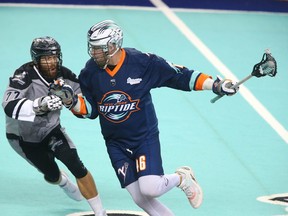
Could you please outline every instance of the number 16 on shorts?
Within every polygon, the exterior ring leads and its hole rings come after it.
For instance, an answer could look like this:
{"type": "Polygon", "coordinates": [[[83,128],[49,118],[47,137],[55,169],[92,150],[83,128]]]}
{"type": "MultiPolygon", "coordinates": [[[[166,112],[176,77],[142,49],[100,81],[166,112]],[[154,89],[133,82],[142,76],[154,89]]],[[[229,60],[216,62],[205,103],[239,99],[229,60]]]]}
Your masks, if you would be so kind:
{"type": "Polygon", "coordinates": [[[141,156],[137,159],[136,160],[136,166],[137,172],[143,171],[146,170],[146,157],[147,156],[143,155],[141,156]]]}

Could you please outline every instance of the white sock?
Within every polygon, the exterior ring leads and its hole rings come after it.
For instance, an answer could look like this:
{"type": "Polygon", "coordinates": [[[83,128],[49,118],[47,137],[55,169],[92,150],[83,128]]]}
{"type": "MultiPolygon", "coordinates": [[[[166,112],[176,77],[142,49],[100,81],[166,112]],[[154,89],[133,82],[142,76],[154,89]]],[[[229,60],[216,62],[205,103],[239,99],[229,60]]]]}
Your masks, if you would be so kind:
{"type": "Polygon", "coordinates": [[[100,198],[99,193],[97,196],[87,200],[90,206],[94,212],[96,216],[97,215],[102,216],[102,215],[104,216],[107,214],[104,214],[105,212],[104,208],[103,210],[102,202],[100,198]]]}
{"type": "Polygon", "coordinates": [[[61,174],[61,179],[59,185],[61,188],[62,186],[63,188],[64,184],[65,186],[68,180],[66,176],[61,174]]]}

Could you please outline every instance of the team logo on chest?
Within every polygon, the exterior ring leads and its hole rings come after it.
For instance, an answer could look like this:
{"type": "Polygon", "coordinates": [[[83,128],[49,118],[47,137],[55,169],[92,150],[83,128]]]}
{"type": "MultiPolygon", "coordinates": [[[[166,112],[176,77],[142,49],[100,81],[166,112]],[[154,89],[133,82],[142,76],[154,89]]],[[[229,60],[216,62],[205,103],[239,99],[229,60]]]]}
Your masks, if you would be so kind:
{"type": "Polygon", "coordinates": [[[101,101],[98,105],[99,113],[101,114],[108,120],[115,123],[119,123],[124,121],[128,119],[132,113],[140,110],[139,106],[138,108],[139,99],[135,100],[132,100],[130,96],[126,93],[121,91],[110,91],[104,95],[101,101]]]}

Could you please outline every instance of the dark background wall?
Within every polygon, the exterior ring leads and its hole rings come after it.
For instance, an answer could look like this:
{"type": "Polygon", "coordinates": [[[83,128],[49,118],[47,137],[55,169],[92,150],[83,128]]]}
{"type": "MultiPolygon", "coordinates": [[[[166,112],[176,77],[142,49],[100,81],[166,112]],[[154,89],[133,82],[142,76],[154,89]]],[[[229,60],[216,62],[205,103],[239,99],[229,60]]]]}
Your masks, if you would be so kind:
{"type": "MultiPolygon", "coordinates": [[[[234,10],[257,11],[276,12],[288,12],[288,0],[163,0],[167,5],[173,8],[183,8],[206,9],[211,9],[234,10]]],[[[149,0],[0,0],[0,3],[27,3],[50,4],[65,4],[88,5],[118,5],[139,6],[143,6],[154,7],[149,0]]]]}

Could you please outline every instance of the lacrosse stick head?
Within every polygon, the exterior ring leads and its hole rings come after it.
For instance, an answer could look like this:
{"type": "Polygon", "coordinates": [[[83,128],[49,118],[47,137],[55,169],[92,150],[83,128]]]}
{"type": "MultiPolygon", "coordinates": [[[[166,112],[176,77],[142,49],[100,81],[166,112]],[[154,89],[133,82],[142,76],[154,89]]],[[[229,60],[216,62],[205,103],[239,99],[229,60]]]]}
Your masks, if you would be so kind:
{"type": "Polygon", "coordinates": [[[252,76],[261,77],[268,75],[269,76],[273,77],[276,75],[277,71],[277,65],[276,61],[272,55],[269,49],[267,49],[265,53],[264,53],[261,61],[255,65],[254,64],[253,70],[251,74],[252,76]]]}

